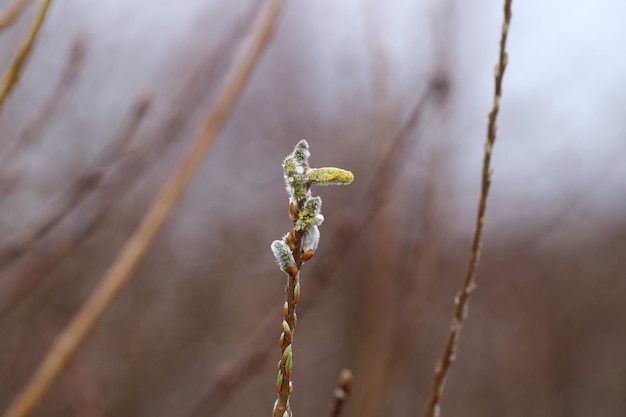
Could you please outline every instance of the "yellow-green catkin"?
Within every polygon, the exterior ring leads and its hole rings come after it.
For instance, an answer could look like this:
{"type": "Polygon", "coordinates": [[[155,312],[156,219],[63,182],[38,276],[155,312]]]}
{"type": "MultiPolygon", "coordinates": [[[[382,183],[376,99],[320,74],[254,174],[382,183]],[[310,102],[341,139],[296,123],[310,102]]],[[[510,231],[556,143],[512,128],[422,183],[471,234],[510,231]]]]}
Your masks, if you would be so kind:
{"type": "Polygon", "coordinates": [[[353,173],[347,170],[333,167],[323,167],[321,168],[312,168],[307,173],[307,182],[312,185],[333,185],[350,184],[354,179],[353,173]]]}

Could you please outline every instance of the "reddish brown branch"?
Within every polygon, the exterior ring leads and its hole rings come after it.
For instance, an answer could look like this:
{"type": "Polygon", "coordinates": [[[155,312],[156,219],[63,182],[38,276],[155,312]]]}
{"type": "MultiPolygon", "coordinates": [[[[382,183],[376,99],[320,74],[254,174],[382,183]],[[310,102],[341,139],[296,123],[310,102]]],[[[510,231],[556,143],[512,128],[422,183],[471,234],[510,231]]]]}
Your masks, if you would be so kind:
{"type": "Polygon", "coordinates": [[[468,269],[463,285],[455,300],[455,308],[444,350],[442,357],[435,370],[433,389],[430,396],[425,412],[425,417],[435,417],[440,415],[440,402],[446,380],[451,367],[455,359],[460,331],[467,316],[470,297],[475,288],[475,276],[480,257],[487,202],[492,178],[491,161],[493,148],[497,134],[497,119],[502,91],[502,82],[508,59],[506,49],[506,43],[511,16],[511,8],[512,0],[504,0],[504,19],[500,41],[499,58],[495,75],[495,90],[493,106],[488,118],[487,140],[485,145],[482,169],[482,177],[481,191],[478,204],[478,210],[468,269]]]}

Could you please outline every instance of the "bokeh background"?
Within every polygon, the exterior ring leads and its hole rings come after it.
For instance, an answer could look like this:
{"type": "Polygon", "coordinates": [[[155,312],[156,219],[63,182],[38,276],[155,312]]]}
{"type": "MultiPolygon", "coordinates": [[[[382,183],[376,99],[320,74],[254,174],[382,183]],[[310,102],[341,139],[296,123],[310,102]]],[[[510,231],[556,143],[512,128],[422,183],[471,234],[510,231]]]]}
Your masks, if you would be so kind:
{"type": "MultiPolygon", "coordinates": [[[[302,299],[296,333],[293,408],[298,417],[326,414],[340,369],[353,369],[356,389],[344,415],[361,417],[421,415],[452,314],[454,296],[464,277],[477,204],[486,119],[493,97],[493,73],[502,18],[501,1],[290,1],[269,48],[203,168],[136,276],[115,302],[34,414],[38,416],[125,417],[266,416],[273,405],[285,276],[276,267],[268,245],[290,229],[280,161],[304,137],[312,147],[312,166],[341,166],[356,173],[352,186],[319,188],[325,216],[320,249],[302,271],[302,299]]],[[[618,0],[514,1],[498,141],[493,159],[494,175],[477,288],[443,400],[444,416],[623,416],[626,412],[626,128],[626,72],[624,4],[618,0]]],[[[247,38],[261,1],[56,0],[21,81],[0,113],[0,404],[3,410],[31,375],[56,336],[92,290],[190,144],[247,38]]],[[[37,7],[31,6],[15,25],[0,33],[0,61],[5,69],[29,28],[37,7]]]]}

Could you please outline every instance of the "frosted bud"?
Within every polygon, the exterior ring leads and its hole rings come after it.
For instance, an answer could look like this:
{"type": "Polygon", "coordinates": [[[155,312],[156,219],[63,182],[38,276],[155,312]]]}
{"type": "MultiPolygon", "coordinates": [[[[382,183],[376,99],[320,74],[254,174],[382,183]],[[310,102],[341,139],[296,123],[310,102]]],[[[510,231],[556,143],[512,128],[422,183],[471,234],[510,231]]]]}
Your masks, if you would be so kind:
{"type": "Polygon", "coordinates": [[[306,201],[302,210],[300,211],[298,219],[296,222],[295,227],[296,230],[301,230],[306,231],[315,225],[316,217],[320,214],[322,202],[321,198],[318,196],[314,197],[308,197],[306,201]]]}
{"type": "Polygon", "coordinates": [[[318,247],[320,236],[320,232],[318,227],[314,225],[307,231],[305,233],[302,239],[301,252],[303,253],[309,250],[315,251],[318,247]]]}
{"type": "Polygon", "coordinates": [[[309,186],[307,185],[303,167],[298,162],[292,153],[284,159],[282,166],[283,166],[283,171],[285,182],[287,192],[291,200],[298,201],[304,198],[308,195],[308,190],[309,186]]]}
{"type": "Polygon", "coordinates": [[[287,243],[283,240],[276,240],[272,242],[271,248],[278,265],[283,272],[288,272],[293,267],[295,267],[295,261],[287,243]]]}
{"type": "Polygon", "coordinates": [[[295,147],[292,155],[295,160],[299,165],[303,165],[308,163],[308,159],[310,155],[309,145],[306,140],[301,140],[295,147]]]}

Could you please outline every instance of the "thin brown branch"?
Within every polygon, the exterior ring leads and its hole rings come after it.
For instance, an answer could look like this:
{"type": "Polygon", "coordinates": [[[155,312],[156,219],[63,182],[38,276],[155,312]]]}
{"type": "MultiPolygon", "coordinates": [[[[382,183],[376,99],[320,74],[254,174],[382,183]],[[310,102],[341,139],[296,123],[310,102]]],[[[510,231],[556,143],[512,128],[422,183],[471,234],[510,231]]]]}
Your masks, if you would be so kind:
{"type": "Polygon", "coordinates": [[[32,27],[27,37],[21,46],[16,57],[4,76],[4,82],[0,90],[0,111],[6,99],[19,80],[22,71],[32,51],[34,45],[50,7],[52,0],[43,0],[32,27]]]}
{"type": "MultiPolygon", "coordinates": [[[[305,233],[299,232],[290,232],[290,236],[294,237],[294,246],[292,250],[293,257],[295,261],[295,268],[289,270],[287,284],[285,288],[285,305],[284,312],[283,331],[280,338],[281,358],[278,368],[278,380],[276,385],[278,396],[273,411],[273,417],[288,417],[292,416],[289,400],[293,389],[293,385],[291,381],[292,367],[292,348],[293,336],[297,323],[296,308],[299,297],[299,290],[295,290],[299,285],[300,270],[303,262],[301,256],[302,239],[305,233]]],[[[298,213],[302,208],[304,200],[298,201],[298,213]]]]}
{"type": "Polygon", "coordinates": [[[24,11],[32,2],[32,0],[15,0],[0,16],[0,31],[1,31],[7,28],[17,21],[24,11]]]}
{"type": "Polygon", "coordinates": [[[218,134],[226,123],[272,36],[285,0],[271,0],[263,11],[255,25],[252,39],[241,58],[229,76],[210,114],[191,148],[173,176],[164,186],[138,227],[85,303],[58,337],[56,342],[46,355],[42,363],[31,380],[18,395],[5,413],[3,417],[22,417],[30,414],[60,374],[88,334],[117,295],[129,280],[152,245],[183,193],[188,187],[214,143],[218,134]]]}
{"type": "Polygon", "coordinates": [[[340,374],[337,385],[334,391],[334,399],[329,412],[329,417],[340,417],[346,403],[352,394],[353,388],[353,375],[351,371],[347,369],[343,369],[340,374]]]}
{"type": "Polygon", "coordinates": [[[440,402],[448,374],[455,359],[460,331],[467,316],[470,298],[472,293],[476,289],[475,280],[476,270],[479,263],[487,203],[492,177],[491,161],[493,148],[497,135],[497,119],[502,91],[502,82],[508,59],[506,44],[511,17],[511,10],[512,0],[504,0],[504,19],[500,41],[499,58],[495,75],[495,89],[493,105],[488,117],[487,137],[483,156],[481,191],[478,204],[478,209],[467,274],[462,287],[455,300],[455,307],[448,335],[442,357],[435,370],[433,389],[424,413],[425,417],[437,417],[440,413],[440,402]]]}

